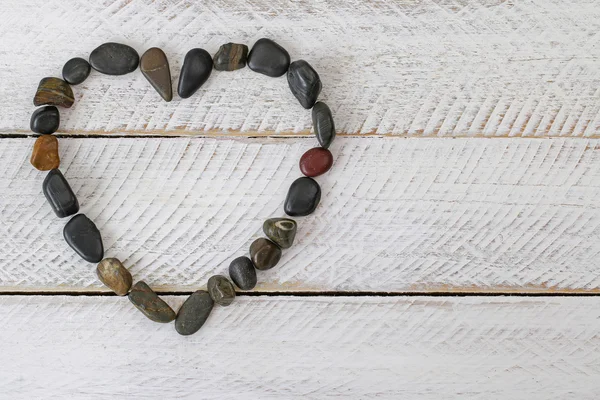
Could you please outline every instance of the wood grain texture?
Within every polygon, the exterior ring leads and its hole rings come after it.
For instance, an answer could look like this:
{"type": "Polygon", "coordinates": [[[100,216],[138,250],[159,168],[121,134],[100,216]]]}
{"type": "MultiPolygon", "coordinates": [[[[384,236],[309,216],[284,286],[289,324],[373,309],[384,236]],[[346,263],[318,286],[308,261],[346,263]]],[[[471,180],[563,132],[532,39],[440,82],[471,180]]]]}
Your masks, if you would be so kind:
{"type": "MultiPolygon", "coordinates": [[[[180,337],[172,326],[152,323],[123,298],[0,296],[2,359],[0,365],[0,391],[12,399],[46,398],[50,395],[75,399],[153,398],[216,399],[312,399],[333,398],[356,399],[384,398],[431,399],[595,399],[599,389],[600,308],[594,298],[362,298],[310,298],[276,297],[239,298],[232,306],[216,308],[201,331],[190,337],[180,337]]],[[[185,297],[171,298],[166,300],[178,307],[185,297]]]]}
{"type": "MultiPolygon", "coordinates": [[[[5,83],[0,100],[0,134],[27,133],[32,97],[40,78],[59,75],[63,64],[73,56],[86,57],[93,48],[105,41],[123,41],[133,46],[141,53],[151,46],[161,46],[170,59],[175,83],[186,51],[199,46],[214,54],[221,44],[231,41],[252,44],[261,37],[272,37],[288,49],[294,59],[305,58],[316,68],[325,83],[321,97],[332,107],[340,133],[412,136],[572,136],[597,137],[600,126],[600,48],[596,34],[600,29],[600,9],[596,1],[532,0],[521,1],[479,0],[380,1],[344,0],[312,1],[262,0],[258,1],[221,0],[206,2],[159,0],[107,0],[102,2],[46,0],[8,0],[3,2],[0,80],[5,83]]],[[[62,113],[61,132],[76,134],[123,132],[142,134],[205,135],[306,135],[311,128],[310,114],[301,108],[288,90],[285,78],[271,79],[246,69],[232,73],[214,73],[208,84],[189,100],[164,103],[138,71],[126,77],[108,77],[95,73],[83,84],[75,87],[76,106],[62,113]]]]}
{"type": "MultiPolygon", "coordinates": [[[[341,138],[331,147],[336,161],[330,173],[317,179],[323,190],[322,202],[312,216],[297,219],[300,225],[295,245],[285,252],[278,267],[260,274],[257,290],[274,291],[511,291],[515,292],[600,291],[598,266],[600,230],[600,142],[595,139],[445,139],[341,138]]],[[[299,176],[298,161],[303,151],[315,145],[316,139],[100,138],[69,138],[60,140],[62,169],[82,204],[81,211],[94,220],[102,232],[107,256],[120,258],[137,279],[144,279],[157,290],[188,291],[203,286],[212,274],[225,273],[232,258],[247,254],[250,243],[262,234],[262,222],[269,217],[283,216],[282,204],[290,183],[299,176]]],[[[27,161],[34,139],[2,139],[0,145],[0,291],[67,290],[102,290],[92,265],[80,259],[62,239],[63,221],[54,216],[42,193],[41,184],[45,174],[34,170],[27,161]]]]}

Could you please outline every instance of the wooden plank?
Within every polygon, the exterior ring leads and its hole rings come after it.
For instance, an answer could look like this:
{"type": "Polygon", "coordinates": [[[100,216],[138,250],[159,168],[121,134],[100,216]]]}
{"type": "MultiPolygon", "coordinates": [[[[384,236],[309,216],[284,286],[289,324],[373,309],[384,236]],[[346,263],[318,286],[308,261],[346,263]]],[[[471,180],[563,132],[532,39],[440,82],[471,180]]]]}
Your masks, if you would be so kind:
{"type": "MultiPolygon", "coordinates": [[[[509,2],[494,0],[436,1],[389,1],[331,0],[323,2],[216,0],[207,4],[183,1],[159,0],[150,2],[143,0],[65,3],[59,0],[26,0],[9,2],[3,9],[0,81],[6,82],[0,101],[0,133],[27,133],[32,99],[39,78],[60,74],[63,63],[73,56],[87,56],[91,50],[104,41],[121,41],[132,45],[141,53],[150,46],[161,46],[168,54],[176,82],[184,55],[190,48],[203,47],[213,54],[221,44],[231,41],[252,44],[261,37],[272,37],[287,48],[294,59],[305,58],[319,71],[324,83],[322,98],[332,106],[340,133],[412,136],[598,136],[600,125],[600,103],[598,99],[600,51],[596,34],[600,29],[600,9],[595,1],[552,0],[509,2]]],[[[137,134],[210,135],[286,135],[307,134],[311,127],[310,114],[301,108],[289,92],[285,79],[270,79],[246,69],[235,73],[218,73],[191,99],[164,104],[138,71],[126,77],[107,77],[94,73],[86,83],[75,87],[76,106],[62,112],[61,132],[91,134],[124,131],[137,134]]]]}
{"type": "MultiPolygon", "coordinates": [[[[0,296],[2,359],[0,366],[0,390],[12,399],[46,398],[50,397],[110,399],[137,396],[154,399],[175,398],[229,399],[240,398],[282,399],[301,398],[382,398],[437,399],[441,398],[492,399],[593,399],[599,390],[600,309],[596,298],[491,298],[479,297],[341,298],[245,297],[226,308],[216,308],[200,332],[190,337],[179,336],[171,326],[153,323],[140,314],[125,298],[72,297],[0,296]]],[[[185,297],[167,299],[178,306],[185,297]]]]}
{"type": "MultiPolygon", "coordinates": [[[[336,141],[332,148],[336,161],[331,172],[317,179],[324,193],[316,213],[301,219],[295,245],[285,252],[279,267],[260,274],[259,291],[389,291],[393,292],[472,291],[549,292],[600,291],[598,268],[600,229],[600,141],[582,139],[437,139],[345,138],[336,141]]],[[[251,139],[223,140],[200,138],[116,138],[72,139],[60,139],[62,168],[82,204],[81,211],[94,220],[103,234],[107,256],[120,258],[138,279],[144,279],[160,291],[190,291],[202,286],[213,273],[225,273],[232,258],[246,253],[251,242],[262,234],[262,222],[271,216],[283,216],[282,206],[289,184],[300,175],[297,164],[301,154],[316,143],[314,139],[251,139]]],[[[33,139],[4,139],[0,141],[0,285],[2,291],[103,291],[91,264],[80,259],[62,240],[63,221],[54,216],[41,191],[44,176],[27,163],[33,139]]]]}

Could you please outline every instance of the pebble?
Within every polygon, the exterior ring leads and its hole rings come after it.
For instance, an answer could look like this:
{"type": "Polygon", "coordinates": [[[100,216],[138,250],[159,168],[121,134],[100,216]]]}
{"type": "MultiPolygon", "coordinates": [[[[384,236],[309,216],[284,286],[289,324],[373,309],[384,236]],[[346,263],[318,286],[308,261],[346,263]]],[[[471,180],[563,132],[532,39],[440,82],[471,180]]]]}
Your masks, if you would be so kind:
{"type": "Polygon", "coordinates": [[[273,242],[265,238],[258,238],[250,246],[250,257],[256,269],[261,270],[267,270],[273,268],[280,260],[282,253],[280,248],[273,242]]]}
{"type": "Polygon", "coordinates": [[[99,280],[105,285],[119,296],[123,296],[127,294],[132,284],[132,275],[117,258],[106,258],[99,263],[96,270],[99,280]]]}
{"type": "Polygon", "coordinates": [[[322,88],[322,84],[318,74],[309,63],[303,60],[297,60],[290,64],[287,74],[287,78],[290,89],[294,95],[305,109],[310,109],[316,102],[322,88]]]}
{"type": "Polygon", "coordinates": [[[167,323],[175,320],[177,315],[169,305],[161,299],[158,296],[144,281],[138,281],[131,289],[128,295],[129,300],[133,303],[135,307],[151,320],[160,323],[167,323]]]}
{"type": "Polygon", "coordinates": [[[333,158],[332,154],[328,149],[321,147],[316,147],[305,152],[300,159],[299,164],[300,169],[303,174],[308,177],[315,177],[323,174],[331,168],[333,164],[333,158]]]}
{"type": "Polygon", "coordinates": [[[102,240],[100,233],[95,224],[83,214],[78,214],[72,218],[65,226],[63,232],[64,238],[69,246],[74,250],[85,260],[92,263],[97,263],[102,260],[104,252],[102,240]]]}
{"type": "Polygon", "coordinates": [[[272,77],[279,77],[285,74],[290,65],[290,55],[284,48],[275,42],[266,38],[261,38],[254,45],[248,56],[248,67],[253,71],[272,77]]]}
{"type": "Polygon", "coordinates": [[[52,169],[47,175],[43,182],[43,192],[48,202],[55,213],[60,219],[75,214],[79,211],[79,204],[75,195],[67,181],[59,169],[52,169]]]}
{"type": "Polygon", "coordinates": [[[206,321],[212,311],[214,304],[213,300],[208,292],[204,290],[198,290],[189,296],[180,308],[175,321],[175,328],[178,333],[182,335],[190,335],[198,331],[206,321]]]}
{"type": "Polygon", "coordinates": [[[294,220],[287,218],[270,218],[265,221],[263,225],[263,230],[266,236],[272,241],[277,244],[280,248],[285,249],[289,248],[292,246],[297,230],[297,225],[294,220]]]}
{"type": "Polygon", "coordinates": [[[188,98],[194,94],[208,79],[212,71],[213,65],[212,58],[206,50],[198,48],[196,48],[189,51],[185,57],[179,78],[178,89],[178,93],[181,98],[188,98]]]}
{"type": "Polygon", "coordinates": [[[214,302],[222,306],[227,306],[231,304],[236,297],[235,290],[232,283],[225,277],[221,275],[216,275],[211,277],[208,281],[207,288],[210,295],[214,302]]]}
{"type": "Polygon", "coordinates": [[[44,106],[35,110],[32,115],[30,121],[30,128],[34,133],[43,134],[51,134],[57,131],[60,123],[60,115],[57,107],[53,106],[44,106]]]}
{"type": "Polygon", "coordinates": [[[284,203],[284,210],[287,215],[292,216],[306,216],[314,212],[320,200],[321,194],[321,190],[318,184],[314,179],[307,177],[302,177],[295,180],[290,187],[284,203]]]}
{"type": "Polygon", "coordinates": [[[66,108],[70,108],[74,103],[74,96],[71,88],[68,83],[58,78],[49,77],[41,79],[34,97],[33,104],[36,106],[49,105],[58,106],[66,108]]]}
{"type": "Polygon", "coordinates": [[[256,271],[252,262],[248,257],[242,256],[233,260],[230,264],[229,269],[229,273],[230,277],[237,287],[243,290],[251,290],[256,286],[257,282],[257,276],[256,271]]]}
{"type": "Polygon", "coordinates": [[[89,57],[89,64],[98,72],[109,75],[123,75],[134,71],[137,69],[139,62],[139,56],[136,50],[127,45],[113,42],[109,42],[101,45],[92,51],[89,57]]]}
{"type": "Polygon", "coordinates": [[[312,118],[315,134],[320,145],[327,150],[336,136],[335,126],[331,111],[327,105],[322,102],[317,102],[312,109],[312,118]]]}
{"type": "Polygon", "coordinates": [[[91,71],[91,67],[87,60],[77,57],[69,60],[63,67],[62,71],[62,75],[64,80],[71,85],[77,85],[85,81],[89,75],[91,71]]]}
{"type": "Polygon", "coordinates": [[[58,168],[60,164],[60,160],[58,150],[58,141],[56,137],[52,135],[42,135],[37,138],[34,144],[33,150],[31,155],[30,162],[35,168],[41,171],[49,171],[58,168]]]}
{"type": "Polygon", "coordinates": [[[214,65],[214,69],[221,71],[232,71],[246,67],[246,65],[248,54],[248,47],[243,44],[228,43],[220,46],[213,59],[214,65]]]}
{"type": "Polygon", "coordinates": [[[142,56],[140,60],[140,69],[145,78],[149,81],[154,88],[166,102],[170,102],[172,99],[172,86],[170,69],[167,57],[161,49],[154,47],[146,51],[142,56]]]}

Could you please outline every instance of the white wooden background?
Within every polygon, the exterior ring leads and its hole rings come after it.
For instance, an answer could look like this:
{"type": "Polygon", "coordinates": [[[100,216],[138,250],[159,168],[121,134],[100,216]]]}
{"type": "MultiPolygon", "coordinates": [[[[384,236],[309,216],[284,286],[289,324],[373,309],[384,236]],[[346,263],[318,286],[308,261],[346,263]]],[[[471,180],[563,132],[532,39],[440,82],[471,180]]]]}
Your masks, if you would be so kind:
{"type": "MultiPolygon", "coordinates": [[[[107,0],[103,2],[4,0],[0,32],[0,398],[240,398],[596,399],[600,386],[600,229],[600,10],[597,1],[547,0],[243,1],[107,0]],[[171,326],[151,323],[124,299],[108,295],[95,277],[94,266],[77,258],[62,240],[63,221],[54,216],[40,191],[44,174],[33,169],[28,161],[33,141],[28,129],[32,97],[41,77],[58,76],[66,59],[87,54],[103,41],[122,41],[142,52],[153,45],[165,49],[176,82],[185,51],[200,46],[212,53],[228,41],[252,44],[261,37],[271,37],[288,49],[293,59],[306,58],[324,79],[322,97],[332,108],[339,133],[332,149],[336,161],[330,174],[317,178],[323,189],[322,203],[313,215],[301,219],[296,243],[276,269],[260,274],[259,296],[241,295],[231,307],[215,309],[206,326],[194,337],[179,337],[171,326]]],[[[175,309],[214,273],[224,273],[233,256],[244,254],[266,218],[280,215],[288,185],[300,174],[296,165],[302,152],[315,145],[309,113],[290,94],[285,78],[271,79],[246,69],[232,73],[216,73],[193,98],[164,103],[138,71],[123,78],[95,74],[75,88],[76,104],[61,113],[60,164],[86,212],[102,230],[107,255],[122,259],[137,279],[143,279],[165,294],[175,309]]]]}

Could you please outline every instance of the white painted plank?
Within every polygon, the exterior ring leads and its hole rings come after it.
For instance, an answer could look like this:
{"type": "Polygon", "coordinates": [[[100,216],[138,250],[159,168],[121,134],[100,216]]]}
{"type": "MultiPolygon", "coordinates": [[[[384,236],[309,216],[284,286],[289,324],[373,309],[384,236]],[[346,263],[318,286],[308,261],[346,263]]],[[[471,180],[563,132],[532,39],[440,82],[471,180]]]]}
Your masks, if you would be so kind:
{"type": "MultiPolygon", "coordinates": [[[[331,147],[336,160],[331,172],[317,179],[323,190],[322,202],[313,215],[299,219],[299,230],[295,245],[285,252],[279,267],[260,273],[259,290],[325,291],[330,290],[395,291],[599,291],[600,283],[598,266],[600,230],[600,142],[595,139],[436,139],[341,138],[331,147]]],[[[138,279],[143,279],[159,290],[190,290],[202,286],[213,273],[225,273],[232,258],[247,253],[250,242],[261,235],[262,222],[271,216],[283,216],[282,206],[289,184],[300,175],[297,164],[301,154],[316,143],[314,139],[244,139],[230,140],[177,138],[129,139],[118,138],[60,139],[63,171],[76,192],[84,212],[97,223],[103,235],[107,256],[120,258],[138,279]]],[[[0,290],[102,290],[94,272],[94,266],[80,259],[62,240],[64,222],[55,217],[42,194],[41,184],[45,174],[34,170],[27,162],[34,139],[0,139],[0,284],[0,290]]]]}
{"type": "MultiPolygon", "coordinates": [[[[73,56],[87,56],[91,50],[104,41],[127,42],[141,53],[153,45],[164,48],[170,60],[175,83],[186,51],[201,46],[213,54],[221,44],[231,41],[253,44],[259,37],[272,37],[288,49],[293,59],[305,58],[319,71],[324,83],[322,98],[332,106],[340,132],[351,134],[381,134],[419,136],[597,136],[600,126],[599,76],[600,53],[597,34],[600,29],[600,9],[596,1],[532,0],[512,2],[493,0],[437,1],[385,1],[335,0],[308,2],[281,0],[192,2],[164,0],[110,0],[102,2],[80,1],[65,3],[60,0],[11,0],[3,2],[0,81],[5,83],[0,98],[0,133],[28,132],[32,96],[40,78],[60,74],[63,63],[73,56]]],[[[89,80],[75,88],[76,106],[62,113],[62,132],[79,133],[125,132],[216,135],[225,131],[243,135],[306,134],[311,127],[310,114],[301,108],[289,92],[285,79],[270,79],[246,69],[233,73],[216,73],[194,98],[165,104],[138,72],[126,77],[107,77],[94,73],[89,80]]]]}
{"type": "MultiPolygon", "coordinates": [[[[599,389],[600,309],[597,298],[426,298],[361,298],[243,297],[228,307],[215,309],[204,327],[194,336],[180,337],[172,326],[153,323],[145,318],[125,299],[113,297],[71,297],[1,296],[0,301],[2,360],[0,367],[0,392],[10,399],[59,398],[231,399],[402,398],[419,400],[447,398],[474,399],[595,399],[599,389]]],[[[167,299],[178,306],[185,297],[167,299]]]]}

